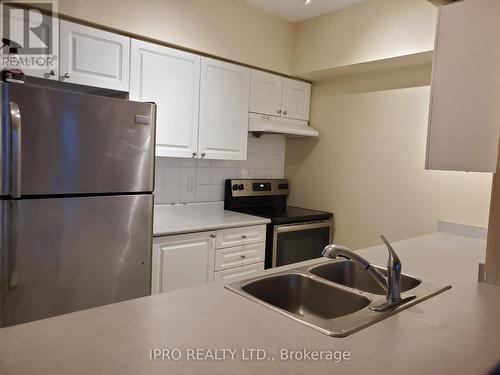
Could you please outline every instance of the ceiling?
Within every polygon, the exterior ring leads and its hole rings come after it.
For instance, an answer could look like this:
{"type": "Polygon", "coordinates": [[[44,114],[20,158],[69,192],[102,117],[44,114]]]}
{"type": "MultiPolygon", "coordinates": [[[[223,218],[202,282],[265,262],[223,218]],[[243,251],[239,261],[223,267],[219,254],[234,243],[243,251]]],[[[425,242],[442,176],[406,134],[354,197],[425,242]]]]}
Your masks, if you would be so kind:
{"type": "Polygon", "coordinates": [[[367,0],[310,0],[309,4],[305,5],[303,0],[244,0],[249,4],[266,12],[287,20],[293,22],[304,20],[347,7],[366,1],[367,0]]]}

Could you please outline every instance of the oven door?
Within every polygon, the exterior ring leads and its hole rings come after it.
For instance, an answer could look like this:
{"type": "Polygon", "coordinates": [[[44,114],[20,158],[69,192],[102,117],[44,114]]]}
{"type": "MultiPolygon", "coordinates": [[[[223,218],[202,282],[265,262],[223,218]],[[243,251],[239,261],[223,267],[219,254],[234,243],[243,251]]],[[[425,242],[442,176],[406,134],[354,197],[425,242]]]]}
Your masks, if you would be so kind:
{"type": "Polygon", "coordinates": [[[319,221],[281,225],[274,226],[273,240],[272,267],[280,266],[299,262],[320,257],[325,246],[331,243],[332,229],[332,220],[319,221]]]}

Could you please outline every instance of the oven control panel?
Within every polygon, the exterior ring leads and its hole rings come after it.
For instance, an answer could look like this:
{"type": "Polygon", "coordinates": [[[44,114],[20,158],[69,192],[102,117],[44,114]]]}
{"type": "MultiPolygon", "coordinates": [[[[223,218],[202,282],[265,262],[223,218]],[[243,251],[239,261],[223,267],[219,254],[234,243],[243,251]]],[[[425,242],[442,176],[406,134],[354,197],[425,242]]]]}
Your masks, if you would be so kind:
{"type": "Polygon", "coordinates": [[[230,188],[232,197],[256,196],[263,195],[288,195],[288,181],[285,179],[234,179],[232,180],[227,180],[226,185],[226,189],[230,188]]]}

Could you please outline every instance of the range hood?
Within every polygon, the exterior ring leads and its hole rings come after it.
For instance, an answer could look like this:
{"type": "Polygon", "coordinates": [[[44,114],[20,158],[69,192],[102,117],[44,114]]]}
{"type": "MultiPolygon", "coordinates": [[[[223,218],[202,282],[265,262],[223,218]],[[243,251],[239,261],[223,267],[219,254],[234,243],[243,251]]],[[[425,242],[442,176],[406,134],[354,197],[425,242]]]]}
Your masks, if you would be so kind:
{"type": "Polygon", "coordinates": [[[264,134],[282,134],[294,137],[315,137],[319,136],[319,132],[309,126],[307,121],[297,120],[253,113],[249,113],[249,131],[257,136],[264,134]]]}

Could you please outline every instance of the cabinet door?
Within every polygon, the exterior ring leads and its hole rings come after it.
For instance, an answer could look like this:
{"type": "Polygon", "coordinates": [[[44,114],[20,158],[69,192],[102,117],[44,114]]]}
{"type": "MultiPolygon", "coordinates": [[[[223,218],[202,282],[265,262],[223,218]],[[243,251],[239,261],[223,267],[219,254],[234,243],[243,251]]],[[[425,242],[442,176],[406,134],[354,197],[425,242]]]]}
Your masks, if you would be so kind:
{"type": "Polygon", "coordinates": [[[67,82],[122,91],[129,91],[129,70],[130,48],[130,38],[113,33],[62,20],[60,24],[60,79],[67,82]]]}
{"type": "Polygon", "coordinates": [[[306,82],[285,78],[283,78],[283,93],[282,116],[289,118],[303,120],[309,120],[309,113],[311,89],[311,85],[306,82]]]}
{"type": "Polygon", "coordinates": [[[212,236],[215,236],[215,232],[204,232],[192,234],[160,237],[154,239],[152,269],[152,294],[160,293],[204,283],[212,280],[214,267],[214,254],[215,242],[212,236]]]}
{"type": "Polygon", "coordinates": [[[132,40],[131,49],[130,97],[132,100],[153,102],[157,103],[156,142],[156,156],[175,157],[191,157],[197,152],[200,72],[200,56],[177,50],[137,40],[132,40]]]}
{"type": "Polygon", "coordinates": [[[439,14],[434,55],[428,136],[426,168],[431,169],[488,172],[495,172],[498,154],[500,107],[500,73],[499,69],[500,47],[498,40],[500,33],[500,2],[497,0],[463,1],[440,7],[439,14]]]}
{"type": "Polygon", "coordinates": [[[272,115],[277,116],[281,116],[282,110],[282,101],[283,77],[257,70],[252,69],[251,74],[250,105],[250,112],[272,115]]]}
{"type": "Polygon", "coordinates": [[[201,67],[200,115],[199,134],[199,152],[201,157],[212,159],[245,160],[247,152],[250,75],[250,69],[245,67],[207,58],[202,58],[201,67]]]}
{"type": "MultiPolygon", "coordinates": [[[[27,59],[33,67],[21,66],[24,73],[28,76],[57,80],[58,79],[59,63],[58,57],[59,53],[59,19],[45,15],[34,16],[35,12],[31,16],[30,21],[34,23],[31,27],[36,29],[37,34],[34,33],[30,34],[29,39],[25,39],[25,23],[27,20],[23,9],[18,7],[23,3],[5,3],[2,15],[2,24],[5,25],[8,16],[9,28],[9,33],[8,38],[18,45],[23,46],[17,50],[19,57],[27,59]],[[48,47],[50,52],[46,55],[32,54],[27,54],[25,41],[28,41],[29,47],[38,48],[43,48],[48,47]],[[6,10],[11,7],[10,11],[6,10]]],[[[9,49],[6,47],[0,49],[0,58],[6,57],[9,49]]]]}

